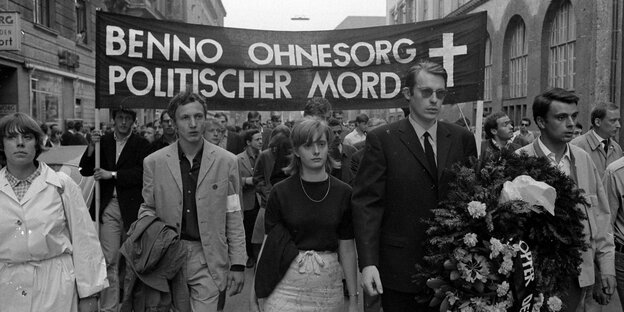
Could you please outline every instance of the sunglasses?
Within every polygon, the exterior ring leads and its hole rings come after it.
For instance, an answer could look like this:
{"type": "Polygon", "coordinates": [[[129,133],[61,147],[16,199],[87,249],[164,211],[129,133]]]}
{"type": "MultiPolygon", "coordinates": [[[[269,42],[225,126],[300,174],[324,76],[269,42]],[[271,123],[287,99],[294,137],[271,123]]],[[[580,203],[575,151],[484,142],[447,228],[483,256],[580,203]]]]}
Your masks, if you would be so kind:
{"type": "Polygon", "coordinates": [[[422,97],[425,98],[429,98],[435,93],[437,98],[441,100],[443,100],[449,92],[448,90],[444,89],[439,89],[434,91],[432,88],[425,87],[423,88],[419,87],[415,87],[420,91],[422,97]]]}

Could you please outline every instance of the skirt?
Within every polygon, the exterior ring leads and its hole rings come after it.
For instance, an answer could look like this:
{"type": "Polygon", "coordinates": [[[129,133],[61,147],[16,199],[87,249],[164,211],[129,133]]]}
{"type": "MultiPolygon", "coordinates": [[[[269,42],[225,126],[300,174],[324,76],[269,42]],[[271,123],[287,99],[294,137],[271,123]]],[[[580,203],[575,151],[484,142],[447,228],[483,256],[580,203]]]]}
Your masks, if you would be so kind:
{"type": "Polygon", "coordinates": [[[291,264],[287,272],[271,294],[264,302],[264,311],[268,312],[287,311],[307,312],[316,311],[320,312],[343,311],[344,297],[342,280],[343,272],[336,252],[300,251],[299,255],[291,264]]]}

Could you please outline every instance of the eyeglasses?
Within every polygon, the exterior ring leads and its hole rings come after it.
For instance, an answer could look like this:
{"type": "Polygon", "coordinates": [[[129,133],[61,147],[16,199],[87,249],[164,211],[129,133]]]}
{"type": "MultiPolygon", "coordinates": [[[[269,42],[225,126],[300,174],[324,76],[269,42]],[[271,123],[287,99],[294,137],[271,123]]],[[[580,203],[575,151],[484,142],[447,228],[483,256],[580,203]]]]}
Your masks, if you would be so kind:
{"type": "Polygon", "coordinates": [[[335,131],[331,131],[336,135],[340,135],[342,132],[342,130],[337,130],[335,131]]]}
{"type": "Polygon", "coordinates": [[[434,91],[432,88],[425,87],[423,88],[419,87],[415,87],[420,91],[422,97],[425,98],[430,98],[433,94],[435,92],[437,98],[441,100],[443,100],[449,92],[448,90],[444,89],[439,89],[434,91]]]}

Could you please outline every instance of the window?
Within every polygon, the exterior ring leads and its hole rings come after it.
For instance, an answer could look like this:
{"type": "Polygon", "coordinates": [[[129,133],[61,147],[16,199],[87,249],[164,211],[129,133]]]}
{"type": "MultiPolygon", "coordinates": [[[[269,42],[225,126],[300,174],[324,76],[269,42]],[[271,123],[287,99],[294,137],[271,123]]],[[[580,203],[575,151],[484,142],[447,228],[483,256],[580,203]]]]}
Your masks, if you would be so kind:
{"type": "Polygon", "coordinates": [[[439,1],[437,2],[438,8],[438,12],[437,17],[439,18],[443,18],[445,15],[444,6],[444,2],[446,1],[439,1]]]}
{"type": "Polygon", "coordinates": [[[527,94],[527,63],[528,47],[525,35],[525,27],[524,22],[520,19],[518,19],[512,29],[512,33],[509,54],[510,59],[509,62],[509,97],[512,98],[525,97],[527,94]]]}
{"type": "Polygon", "coordinates": [[[50,4],[50,0],[34,0],[34,22],[41,25],[48,27],[52,27],[51,16],[51,10],[53,9],[50,4]]]}
{"type": "Polygon", "coordinates": [[[550,28],[549,60],[548,75],[549,87],[558,87],[570,90],[574,90],[575,62],[575,42],[576,38],[575,25],[575,17],[570,3],[565,1],[556,12],[550,28]]]}
{"type": "Polygon", "coordinates": [[[83,119],[85,122],[85,127],[88,123],[86,121],[95,119],[95,85],[90,83],[78,80],[74,82],[74,95],[75,99],[74,114],[74,118],[79,119],[83,119]]]}
{"type": "Polygon", "coordinates": [[[76,42],[87,44],[88,42],[87,37],[88,33],[87,28],[88,23],[87,14],[88,14],[86,6],[85,0],[76,0],[75,4],[76,12],[76,42]]]}
{"type": "Polygon", "coordinates": [[[521,120],[526,114],[527,109],[527,105],[525,104],[518,104],[514,105],[503,105],[503,112],[507,114],[507,115],[511,120],[513,122],[514,126],[519,126],[521,120]]]}
{"type": "Polygon", "coordinates": [[[62,77],[46,73],[35,71],[31,80],[32,93],[31,94],[31,106],[30,113],[33,118],[39,122],[58,122],[60,117],[59,111],[62,100],[62,77]]]}
{"type": "Polygon", "coordinates": [[[483,97],[484,101],[492,101],[492,60],[491,41],[488,35],[486,40],[485,49],[485,57],[484,80],[484,95],[483,97]]]}
{"type": "Polygon", "coordinates": [[[406,1],[407,19],[406,17],[407,22],[416,22],[415,13],[416,12],[414,2],[416,0],[408,0],[406,1]]]}

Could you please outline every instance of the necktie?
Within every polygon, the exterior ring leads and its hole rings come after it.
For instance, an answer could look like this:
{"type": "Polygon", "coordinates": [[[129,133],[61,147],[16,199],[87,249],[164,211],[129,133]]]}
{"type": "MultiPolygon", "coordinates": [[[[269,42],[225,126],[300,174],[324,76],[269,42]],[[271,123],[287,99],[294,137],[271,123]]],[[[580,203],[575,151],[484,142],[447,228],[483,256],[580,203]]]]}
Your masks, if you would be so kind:
{"type": "Polygon", "coordinates": [[[606,155],[608,152],[609,144],[609,139],[606,139],[601,142],[604,144],[604,149],[606,155]]]}
{"type": "Polygon", "coordinates": [[[437,168],[435,160],[435,155],[433,151],[433,149],[429,141],[430,134],[426,131],[423,136],[424,136],[424,144],[426,157],[429,164],[430,169],[437,181],[437,168]]]}

